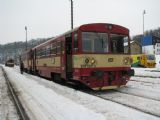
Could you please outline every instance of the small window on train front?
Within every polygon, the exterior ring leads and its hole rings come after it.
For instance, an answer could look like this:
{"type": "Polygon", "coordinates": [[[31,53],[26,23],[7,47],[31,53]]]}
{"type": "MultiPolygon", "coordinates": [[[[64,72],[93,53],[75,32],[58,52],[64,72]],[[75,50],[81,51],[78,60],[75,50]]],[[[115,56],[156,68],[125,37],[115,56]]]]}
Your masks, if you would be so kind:
{"type": "Polygon", "coordinates": [[[78,50],[78,34],[76,32],[74,35],[74,51],[77,52],[78,50]]]}
{"type": "Polygon", "coordinates": [[[110,35],[111,47],[111,52],[114,53],[129,53],[129,48],[128,46],[127,48],[125,43],[129,43],[129,39],[128,36],[117,34],[112,34],[110,35]]]}

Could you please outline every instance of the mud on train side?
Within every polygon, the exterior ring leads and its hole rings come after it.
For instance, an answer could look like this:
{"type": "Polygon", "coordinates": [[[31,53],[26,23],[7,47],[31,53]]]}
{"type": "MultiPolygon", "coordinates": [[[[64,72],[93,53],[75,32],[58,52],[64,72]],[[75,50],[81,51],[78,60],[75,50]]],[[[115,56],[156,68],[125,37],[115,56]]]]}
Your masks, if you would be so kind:
{"type": "Polygon", "coordinates": [[[49,78],[56,81],[75,82],[81,83],[81,84],[85,85],[94,90],[113,89],[124,86],[130,78],[130,77],[134,75],[134,71],[131,67],[130,43],[129,30],[125,27],[113,24],[103,23],[94,23],[82,25],[59,36],[55,38],[51,38],[50,40],[39,45],[27,51],[21,55],[21,59],[24,64],[24,70],[31,73],[40,75],[41,76],[49,78]],[[126,49],[124,46],[124,42],[128,42],[128,46],[126,49]]]}

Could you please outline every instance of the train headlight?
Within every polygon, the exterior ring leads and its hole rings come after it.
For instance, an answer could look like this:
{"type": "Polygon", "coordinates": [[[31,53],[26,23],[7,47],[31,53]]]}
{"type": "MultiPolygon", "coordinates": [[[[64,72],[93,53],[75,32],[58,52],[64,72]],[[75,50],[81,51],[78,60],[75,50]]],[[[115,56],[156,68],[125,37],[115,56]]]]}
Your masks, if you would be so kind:
{"type": "Polygon", "coordinates": [[[95,59],[93,57],[91,60],[91,64],[94,64],[95,63],[95,59]]]}
{"type": "Polygon", "coordinates": [[[128,60],[126,59],[125,58],[124,63],[128,63],[128,60]]]}
{"type": "Polygon", "coordinates": [[[127,56],[125,59],[124,57],[124,61],[123,59],[125,65],[127,65],[129,62],[129,58],[127,56]]]}
{"type": "Polygon", "coordinates": [[[85,61],[86,64],[90,63],[89,62],[89,58],[86,58],[85,61]]]}

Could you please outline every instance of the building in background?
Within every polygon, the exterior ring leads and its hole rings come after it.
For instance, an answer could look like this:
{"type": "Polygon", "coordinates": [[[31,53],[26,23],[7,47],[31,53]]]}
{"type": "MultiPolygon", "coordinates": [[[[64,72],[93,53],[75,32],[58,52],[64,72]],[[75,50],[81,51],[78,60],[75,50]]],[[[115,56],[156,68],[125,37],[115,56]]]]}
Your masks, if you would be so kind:
{"type": "MultiPolygon", "coordinates": [[[[142,54],[142,48],[141,44],[136,41],[131,41],[130,44],[131,54],[133,55],[138,54],[142,54]]],[[[124,50],[127,51],[128,49],[128,43],[125,43],[124,46],[125,46],[124,50]]]]}
{"type": "Polygon", "coordinates": [[[160,55],[160,38],[159,37],[148,35],[150,36],[146,36],[142,37],[141,43],[142,47],[142,53],[147,54],[151,54],[160,55]]]}
{"type": "Polygon", "coordinates": [[[141,43],[142,45],[142,53],[147,54],[154,54],[156,59],[156,68],[160,68],[160,37],[152,36],[153,35],[150,35],[142,37],[141,43]]]}
{"type": "Polygon", "coordinates": [[[131,41],[130,46],[131,50],[131,54],[142,54],[142,48],[141,44],[140,44],[136,41],[131,41]]]}

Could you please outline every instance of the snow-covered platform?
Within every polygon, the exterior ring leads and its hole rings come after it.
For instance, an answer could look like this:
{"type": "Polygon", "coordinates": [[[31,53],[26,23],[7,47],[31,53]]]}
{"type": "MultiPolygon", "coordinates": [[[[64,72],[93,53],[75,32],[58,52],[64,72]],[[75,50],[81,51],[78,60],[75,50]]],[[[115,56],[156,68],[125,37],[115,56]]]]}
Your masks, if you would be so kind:
{"type": "MultiPolygon", "coordinates": [[[[143,109],[147,108],[147,99],[143,105],[143,102],[140,104],[136,104],[136,101],[129,99],[126,104],[130,104],[131,107],[126,106],[128,105],[118,104],[119,100],[122,102],[126,102],[129,97],[124,98],[123,91],[127,92],[126,94],[137,96],[144,100],[144,98],[151,99],[155,97],[150,95],[151,92],[156,91],[155,93],[156,99],[156,103],[153,103],[154,106],[149,106],[152,110],[149,112],[153,112],[159,115],[158,109],[160,103],[159,99],[160,95],[159,87],[155,84],[152,87],[142,83],[144,81],[154,82],[155,78],[150,77],[147,80],[146,77],[139,77],[140,78],[133,77],[132,80],[128,84],[126,88],[121,89],[117,90],[122,94],[107,92],[106,91],[105,95],[116,100],[116,102],[110,100],[106,100],[95,96],[66,87],[38,77],[30,75],[25,73],[22,75],[17,67],[11,68],[5,67],[3,66],[5,70],[19,97],[23,105],[31,119],[42,120],[118,120],[159,120],[160,118],[156,115],[144,112],[134,107],[141,108],[143,107],[143,109]],[[147,88],[148,86],[148,91],[144,92],[147,88]],[[137,82],[133,80],[141,81],[141,82],[137,82]],[[133,108],[132,107],[133,104],[135,104],[133,108]],[[139,94],[137,93],[139,89],[139,94]],[[157,108],[155,109],[151,107],[157,108]]],[[[149,72],[144,69],[140,70],[141,69],[136,69],[137,72],[138,70],[143,71],[142,76],[143,76],[144,72],[149,72]]],[[[156,83],[159,83],[160,79],[156,78],[156,83]]],[[[152,103],[149,104],[152,105],[152,103]]]]}

